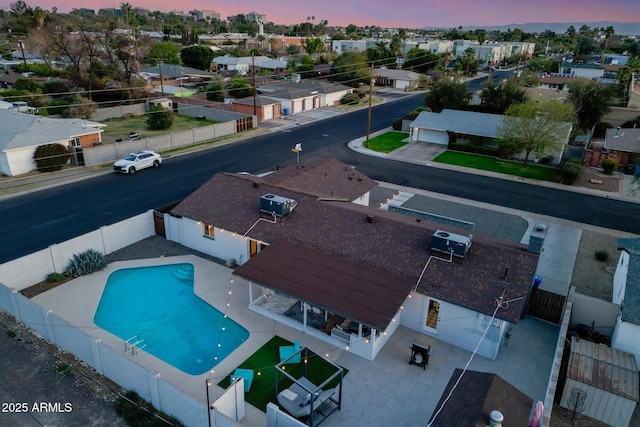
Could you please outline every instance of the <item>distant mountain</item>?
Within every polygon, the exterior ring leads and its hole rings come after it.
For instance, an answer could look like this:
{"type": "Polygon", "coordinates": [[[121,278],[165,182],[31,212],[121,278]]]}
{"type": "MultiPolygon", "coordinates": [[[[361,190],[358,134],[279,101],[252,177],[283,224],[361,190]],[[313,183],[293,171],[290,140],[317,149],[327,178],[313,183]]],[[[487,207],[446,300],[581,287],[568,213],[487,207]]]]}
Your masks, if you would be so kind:
{"type": "MultiPolygon", "coordinates": [[[[478,29],[505,31],[509,29],[513,30],[519,27],[523,32],[534,33],[541,33],[546,30],[550,30],[558,34],[562,34],[572,25],[577,31],[581,26],[586,25],[591,28],[606,28],[613,25],[616,34],[621,35],[640,35],[640,22],[617,22],[601,21],[599,22],[577,22],[555,23],[535,23],[513,24],[498,26],[462,26],[463,30],[468,31],[478,29]]],[[[434,29],[434,27],[428,27],[428,29],[434,29]]]]}

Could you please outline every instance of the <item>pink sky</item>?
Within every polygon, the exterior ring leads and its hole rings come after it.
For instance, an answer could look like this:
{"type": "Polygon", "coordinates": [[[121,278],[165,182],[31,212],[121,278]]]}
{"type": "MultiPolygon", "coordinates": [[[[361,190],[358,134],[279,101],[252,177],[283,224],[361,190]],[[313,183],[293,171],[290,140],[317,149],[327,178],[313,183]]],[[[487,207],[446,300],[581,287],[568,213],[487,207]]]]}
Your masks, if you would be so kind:
{"type": "MultiPolygon", "coordinates": [[[[165,12],[177,10],[187,12],[194,9],[214,9],[224,19],[228,16],[255,11],[266,15],[267,20],[279,24],[293,24],[307,22],[307,17],[314,16],[316,23],[326,19],[330,26],[346,26],[350,24],[361,26],[369,25],[410,28],[430,27],[485,26],[529,23],[534,22],[594,22],[599,21],[640,22],[640,4],[638,0],[496,0],[489,2],[478,0],[368,0],[323,0],[319,1],[301,0],[239,0],[219,2],[208,0],[128,0],[132,6],[165,12]]],[[[30,7],[38,6],[49,11],[54,5],[62,12],[67,12],[74,8],[89,7],[96,10],[107,7],[119,8],[123,1],[97,0],[90,2],[83,0],[25,0],[30,7]]],[[[13,0],[0,0],[0,7],[7,9],[13,0]]]]}

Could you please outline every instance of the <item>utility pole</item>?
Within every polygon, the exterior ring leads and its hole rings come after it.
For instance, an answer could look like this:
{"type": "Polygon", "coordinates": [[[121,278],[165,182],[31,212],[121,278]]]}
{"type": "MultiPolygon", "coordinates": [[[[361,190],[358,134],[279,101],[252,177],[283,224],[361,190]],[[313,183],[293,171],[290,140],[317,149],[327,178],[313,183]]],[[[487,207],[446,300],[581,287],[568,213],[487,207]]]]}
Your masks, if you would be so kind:
{"type": "Polygon", "coordinates": [[[22,56],[25,69],[25,72],[29,72],[28,67],[27,61],[25,55],[24,43],[21,36],[19,36],[18,43],[21,50],[21,54],[22,56]]]}
{"type": "Polygon", "coordinates": [[[365,148],[369,148],[369,143],[371,123],[372,101],[372,95],[374,79],[373,72],[374,64],[372,60],[370,70],[370,85],[369,89],[368,110],[368,114],[367,131],[366,135],[365,148]]]}
{"type": "Polygon", "coordinates": [[[162,67],[163,61],[159,60],[158,59],[159,77],[160,77],[161,91],[162,96],[164,96],[165,95],[164,90],[163,82],[162,67]]]}
{"type": "Polygon", "coordinates": [[[253,94],[253,113],[256,118],[257,121],[258,119],[257,115],[256,96],[256,85],[255,64],[255,56],[253,52],[252,55],[252,74],[253,94]]]}

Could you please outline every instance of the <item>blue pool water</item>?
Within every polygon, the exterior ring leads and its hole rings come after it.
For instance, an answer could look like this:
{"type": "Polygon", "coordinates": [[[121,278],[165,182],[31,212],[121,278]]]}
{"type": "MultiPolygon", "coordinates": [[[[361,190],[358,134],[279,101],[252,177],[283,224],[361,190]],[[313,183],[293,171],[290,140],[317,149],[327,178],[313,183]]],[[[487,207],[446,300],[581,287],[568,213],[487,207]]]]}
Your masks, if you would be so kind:
{"type": "Polygon", "coordinates": [[[109,277],[94,318],[95,324],[126,341],[133,337],[139,337],[131,341],[145,340],[137,346],[146,345],[143,350],[189,374],[198,375],[210,370],[246,340],[250,336],[248,331],[195,295],[193,287],[193,264],[184,263],[149,267],[130,268],[114,271],[109,277]]]}

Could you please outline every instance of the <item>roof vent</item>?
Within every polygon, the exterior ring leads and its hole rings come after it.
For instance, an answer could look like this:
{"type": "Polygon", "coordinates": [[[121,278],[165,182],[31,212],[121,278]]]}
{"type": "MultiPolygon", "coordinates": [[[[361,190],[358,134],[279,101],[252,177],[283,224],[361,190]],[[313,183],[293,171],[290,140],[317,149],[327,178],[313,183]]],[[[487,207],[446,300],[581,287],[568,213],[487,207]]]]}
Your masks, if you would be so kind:
{"type": "Polygon", "coordinates": [[[261,183],[259,182],[255,182],[254,181],[253,186],[255,189],[259,189],[261,187],[261,183]]]}
{"type": "Polygon", "coordinates": [[[467,254],[471,246],[472,236],[464,236],[439,230],[436,230],[433,234],[430,248],[432,250],[452,255],[463,259],[467,254]]]}
{"type": "Polygon", "coordinates": [[[293,199],[288,198],[268,193],[261,196],[260,201],[260,212],[268,213],[268,214],[281,217],[289,215],[293,209],[297,206],[297,202],[293,199]]]}
{"type": "Polygon", "coordinates": [[[369,214],[369,215],[366,216],[366,222],[369,223],[375,223],[376,219],[374,215],[369,214]]]}
{"type": "Polygon", "coordinates": [[[497,410],[493,410],[490,414],[489,427],[502,427],[502,424],[504,420],[504,416],[501,412],[497,410]]]}

